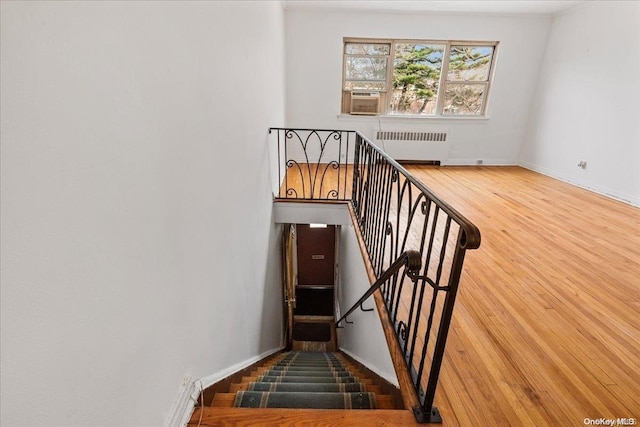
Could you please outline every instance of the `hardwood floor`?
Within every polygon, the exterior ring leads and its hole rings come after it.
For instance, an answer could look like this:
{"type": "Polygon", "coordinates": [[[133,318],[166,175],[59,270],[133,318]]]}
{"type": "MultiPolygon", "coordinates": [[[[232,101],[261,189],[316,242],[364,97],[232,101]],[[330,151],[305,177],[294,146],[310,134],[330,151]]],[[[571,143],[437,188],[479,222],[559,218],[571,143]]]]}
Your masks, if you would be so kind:
{"type": "Polygon", "coordinates": [[[627,205],[519,167],[445,167],[407,166],[408,170],[479,227],[482,234],[482,247],[467,254],[435,402],[447,426],[507,425],[556,426],[584,425],[585,418],[640,418],[640,209],[627,205]]]}
{"type": "Polygon", "coordinates": [[[315,164],[295,163],[295,165],[289,168],[286,173],[279,191],[279,196],[284,198],[288,197],[292,198],[307,199],[326,200],[347,199],[351,197],[351,190],[353,178],[353,169],[352,165],[341,165],[334,168],[331,164],[327,163],[315,164]]]}

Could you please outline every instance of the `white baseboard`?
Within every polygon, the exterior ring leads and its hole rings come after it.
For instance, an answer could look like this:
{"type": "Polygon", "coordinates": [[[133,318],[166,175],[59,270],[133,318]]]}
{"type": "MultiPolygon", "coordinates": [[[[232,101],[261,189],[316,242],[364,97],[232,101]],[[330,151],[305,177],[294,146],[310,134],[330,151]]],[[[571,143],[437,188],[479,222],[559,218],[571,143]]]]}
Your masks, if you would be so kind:
{"type": "Polygon", "coordinates": [[[181,427],[187,425],[190,416],[193,411],[197,397],[195,401],[192,398],[192,392],[195,382],[192,377],[186,376],[181,385],[178,394],[170,411],[164,427],[181,427]]]}
{"type": "Polygon", "coordinates": [[[255,363],[283,349],[283,347],[269,350],[251,358],[231,366],[223,370],[199,379],[193,379],[188,376],[184,379],[166,422],[164,427],[182,427],[186,426],[190,419],[202,390],[207,388],[232,374],[250,366],[255,363]]]}
{"type": "Polygon", "coordinates": [[[636,207],[640,207],[640,198],[621,193],[617,191],[601,186],[589,184],[575,180],[571,180],[553,173],[546,169],[531,163],[525,162],[520,162],[520,166],[533,171],[572,185],[588,190],[601,195],[636,207]]]}
{"type": "MultiPolygon", "coordinates": [[[[277,348],[268,350],[259,355],[253,357],[244,361],[227,368],[224,370],[202,378],[200,380],[204,389],[208,388],[210,386],[232,374],[245,368],[283,349],[283,347],[279,347],[277,348]]],[[[200,391],[198,387],[198,394],[200,391]]]]}

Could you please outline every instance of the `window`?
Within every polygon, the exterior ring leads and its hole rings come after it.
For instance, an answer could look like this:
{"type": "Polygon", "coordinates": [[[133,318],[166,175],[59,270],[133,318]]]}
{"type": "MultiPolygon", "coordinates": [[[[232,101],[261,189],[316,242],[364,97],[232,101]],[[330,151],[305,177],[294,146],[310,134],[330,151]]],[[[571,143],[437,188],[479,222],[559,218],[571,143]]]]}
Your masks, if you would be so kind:
{"type": "Polygon", "coordinates": [[[447,45],[437,44],[431,44],[395,43],[394,53],[393,82],[392,80],[393,90],[390,102],[391,114],[422,114],[431,115],[435,114],[444,54],[447,45]]]}
{"type": "Polygon", "coordinates": [[[390,54],[390,45],[379,43],[345,43],[345,90],[386,90],[387,71],[390,54]]]}
{"type": "MultiPolygon", "coordinates": [[[[429,116],[484,116],[495,60],[496,42],[419,41],[411,40],[376,40],[344,39],[343,107],[341,112],[356,114],[359,110],[352,105],[368,94],[380,99],[373,114],[429,116]]],[[[366,114],[372,113],[369,107],[366,114]]]]}

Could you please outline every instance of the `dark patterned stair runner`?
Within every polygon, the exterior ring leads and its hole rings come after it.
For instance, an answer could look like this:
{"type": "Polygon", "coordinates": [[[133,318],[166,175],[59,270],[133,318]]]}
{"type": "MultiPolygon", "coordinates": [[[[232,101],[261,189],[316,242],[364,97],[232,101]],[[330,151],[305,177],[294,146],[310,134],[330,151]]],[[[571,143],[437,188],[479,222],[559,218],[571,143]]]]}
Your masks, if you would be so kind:
{"type": "Polygon", "coordinates": [[[366,392],[366,387],[364,384],[356,383],[280,383],[250,382],[247,388],[248,391],[259,391],[282,392],[336,392],[340,393],[349,392],[366,392]]]}
{"type": "Polygon", "coordinates": [[[237,391],[234,403],[234,407],[265,408],[306,408],[329,409],[373,409],[377,407],[375,393],[366,392],[366,386],[356,377],[331,353],[301,352],[292,352],[258,376],[256,381],[249,383],[246,391],[237,391]]]}

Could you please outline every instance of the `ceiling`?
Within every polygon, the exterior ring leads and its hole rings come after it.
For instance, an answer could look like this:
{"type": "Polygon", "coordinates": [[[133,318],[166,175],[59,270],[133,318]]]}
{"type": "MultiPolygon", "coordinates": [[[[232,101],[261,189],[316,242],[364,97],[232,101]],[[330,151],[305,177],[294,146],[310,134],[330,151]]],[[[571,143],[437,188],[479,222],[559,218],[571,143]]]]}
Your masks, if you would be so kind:
{"type": "Polygon", "coordinates": [[[285,8],[327,9],[342,10],[362,10],[384,12],[433,12],[456,13],[509,14],[520,14],[551,15],[561,12],[586,1],[557,0],[553,1],[543,0],[503,0],[499,1],[485,0],[466,1],[460,0],[451,1],[423,0],[406,1],[358,0],[345,1],[339,0],[326,0],[322,1],[312,0],[283,0],[285,8]]]}

